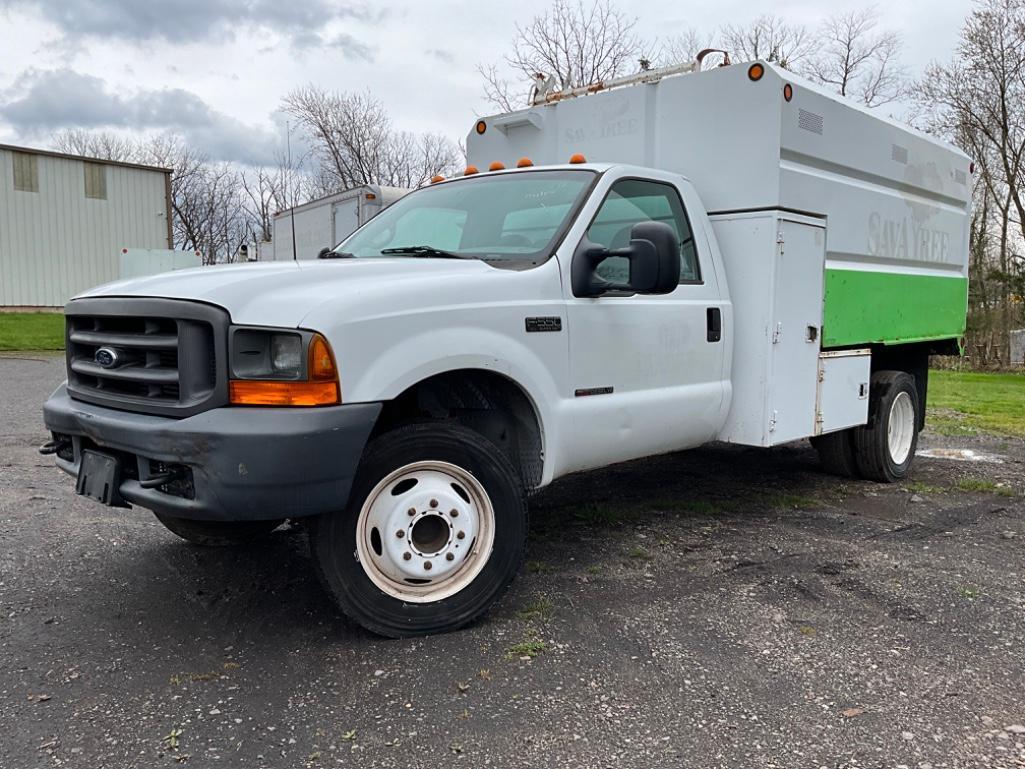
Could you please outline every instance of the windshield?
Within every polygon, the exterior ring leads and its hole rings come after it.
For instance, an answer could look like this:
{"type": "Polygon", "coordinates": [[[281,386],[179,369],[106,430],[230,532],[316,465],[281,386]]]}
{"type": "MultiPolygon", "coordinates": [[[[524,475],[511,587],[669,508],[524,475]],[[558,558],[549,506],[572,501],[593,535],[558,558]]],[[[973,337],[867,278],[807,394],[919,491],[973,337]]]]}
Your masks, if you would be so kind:
{"type": "Polygon", "coordinates": [[[404,197],[386,209],[334,249],[341,256],[368,257],[390,256],[477,258],[487,260],[530,260],[548,257],[557,238],[568,224],[595,177],[594,172],[586,170],[539,171],[469,178],[425,188],[404,197]]]}

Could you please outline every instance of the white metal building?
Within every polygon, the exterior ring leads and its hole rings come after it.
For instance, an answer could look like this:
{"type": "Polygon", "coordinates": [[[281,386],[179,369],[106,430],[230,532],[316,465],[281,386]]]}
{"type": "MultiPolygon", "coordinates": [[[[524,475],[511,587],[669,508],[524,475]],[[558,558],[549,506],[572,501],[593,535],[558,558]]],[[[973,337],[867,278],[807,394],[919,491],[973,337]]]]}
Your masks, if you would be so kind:
{"type": "Polygon", "coordinates": [[[88,158],[28,148],[0,145],[0,307],[60,307],[76,292],[119,278],[123,249],[171,249],[170,169],[88,158]]]}
{"type": "Polygon", "coordinates": [[[379,185],[365,185],[314,200],[276,213],[274,219],[272,249],[262,248],[259,258],[276,260],[315,259],[323,247],[332,248],[386,207],[408,193],[409,189],[379,185]]]}

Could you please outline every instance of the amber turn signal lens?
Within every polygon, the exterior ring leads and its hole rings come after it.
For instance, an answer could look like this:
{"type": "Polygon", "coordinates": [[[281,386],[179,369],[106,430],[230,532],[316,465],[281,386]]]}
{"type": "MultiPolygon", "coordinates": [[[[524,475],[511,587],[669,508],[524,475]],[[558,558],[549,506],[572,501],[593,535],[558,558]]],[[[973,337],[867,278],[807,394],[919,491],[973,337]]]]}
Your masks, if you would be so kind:
{"type": "Polygon", "coordinates": [[[234,405],[277,406],[312,406],[335,405],[341,403],[338,382],[299,382],[232,380],[229,384],[229,392],[230,402],[234,405]]]}
{"type": "Polygon", "coordinates": [[[765,73],[764,66],[759,63],[755,63],[748,69],[748,76],[750,80],[757,81],[761,79],[765,73]]]}
{"type": "Polygon", "coordinates": [[[323,335],[315,334],[310,342],[308,356],[308,381],[326,381],[337,382],[338,374],[331,349],[323,335]]]}

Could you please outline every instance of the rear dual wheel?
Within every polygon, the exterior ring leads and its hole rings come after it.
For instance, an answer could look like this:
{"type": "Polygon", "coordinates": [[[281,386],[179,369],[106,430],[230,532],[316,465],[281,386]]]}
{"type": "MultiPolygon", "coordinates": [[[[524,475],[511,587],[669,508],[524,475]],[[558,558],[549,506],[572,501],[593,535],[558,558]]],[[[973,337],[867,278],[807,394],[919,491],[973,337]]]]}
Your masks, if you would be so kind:
{"type": "Polygon", "coordinates": [[[482,435],[457,424],[412,424],[379,436],[368,445],[345,510],[316,518],[311,529],[311,547],[315,566],[325,587],[345,614],[371,631],[391,638],[452,631],[477,619],[502,595],[522,563],[526,532],[526,513],[522,485],[508,458],[482,435]]]}
{"type": "Polygon", "coordinates": [[[881,371],[872,375],[868,419],[866,425],[817,437],[811,440],[824,467],[828,472],[847,477],[860,477],[870,480],[891,483],[907,478],[913,463],[921,420],[921,407],[915,379],[903,371],[881,371]]]}

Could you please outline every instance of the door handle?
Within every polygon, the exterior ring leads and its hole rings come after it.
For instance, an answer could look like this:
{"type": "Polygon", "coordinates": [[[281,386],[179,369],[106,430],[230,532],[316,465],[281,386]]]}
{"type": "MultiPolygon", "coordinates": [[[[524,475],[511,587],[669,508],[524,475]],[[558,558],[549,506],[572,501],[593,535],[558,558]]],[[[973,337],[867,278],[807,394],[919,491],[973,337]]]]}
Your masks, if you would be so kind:
{"type": "Polygon", "coordinates": [[[707,320],[707,341],[711,343],[719,342],[722,337],[722,322],[721,309],[717,307],[707,308],[706,314],[707,320]]]}

